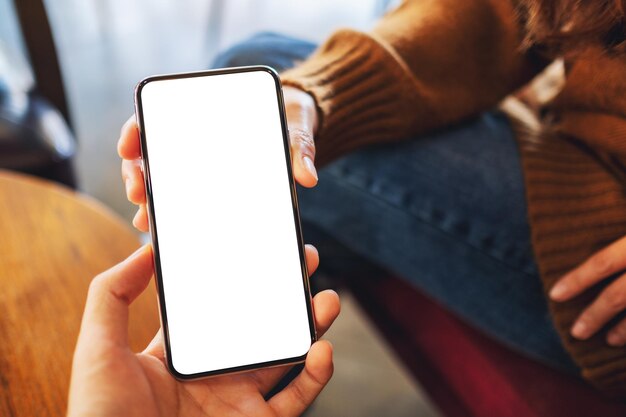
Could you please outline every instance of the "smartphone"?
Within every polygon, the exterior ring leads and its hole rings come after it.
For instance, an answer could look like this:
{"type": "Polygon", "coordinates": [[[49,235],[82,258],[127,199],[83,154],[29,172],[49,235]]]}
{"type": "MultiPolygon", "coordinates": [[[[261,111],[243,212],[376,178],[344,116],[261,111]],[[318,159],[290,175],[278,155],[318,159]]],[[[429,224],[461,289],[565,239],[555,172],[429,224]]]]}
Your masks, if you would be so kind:
{"type": "Polygon", "coordinates": [[[139,83],[135,91],[136,116],[139,127],[147,204],[168,370],[178,379],[191,379],[304,361],[311,345],[316,339],[310,292],[294,182],[281,84],[276,72],[269,67],[255,66],[149,77],[139,83]]]}

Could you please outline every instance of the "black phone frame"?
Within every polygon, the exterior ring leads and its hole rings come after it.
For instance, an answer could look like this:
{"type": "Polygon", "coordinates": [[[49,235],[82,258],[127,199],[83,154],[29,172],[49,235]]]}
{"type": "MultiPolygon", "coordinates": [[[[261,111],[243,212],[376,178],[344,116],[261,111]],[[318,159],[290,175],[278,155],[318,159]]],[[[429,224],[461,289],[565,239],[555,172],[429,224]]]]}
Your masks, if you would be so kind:
{"type": "Polygon", "coordinates": [[[301,363],[306,360],[308,352],[300,356],[227,368],[189,374],[184,374],[177,371],[172,363],[167,313],[165,302],[156,220],[151,182],[149,158],[147,146],[141,95],[142,89],[151,82],[179,79],[261,71],[269,73],[272,77],[275,83],[285,154],[286,167],[290,188],[294,219],[298,245],[304,292],[311,338],[311,345],[317,340],[309,278],[303,241],[296,189],[292,171],[291,156],[289,141],[289,134],[285,112],[284,99],[279,75],[274,69],[268,66],[252,66],[225,68],[202,71],[150,76],[139,82],[135,89],[135,112],[139,133],[142,165],[145,186],[148,217],[153,248],[153,257],[156,288],[158,293],[161,324],[164,338],[166,363],[169,371],[177,380],[191,380],[221,375],[244,372],[262,368],[301,363]]]}

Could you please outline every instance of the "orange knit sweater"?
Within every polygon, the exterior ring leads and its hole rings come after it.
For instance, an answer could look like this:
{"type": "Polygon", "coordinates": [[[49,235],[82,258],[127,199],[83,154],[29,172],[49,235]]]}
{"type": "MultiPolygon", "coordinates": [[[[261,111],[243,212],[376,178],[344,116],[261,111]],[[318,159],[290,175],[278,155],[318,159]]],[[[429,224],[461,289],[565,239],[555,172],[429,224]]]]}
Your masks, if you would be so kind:
{"type": "MultiPolygon", "coordinates": [[[[315,97],[321,120],[316,142],[318,162],[322,164],[364,145],[408,138],[458,122],[494,107],[505,97],[532,79],[548,62],[520,47],[524,32],[515,5],[506,0],[409,0],[383,18],[369,34],[344,29],[334,34],[307,61],[282,75],[283,83],[301,88],[315,97]]],[[[626,168],[626,51],[608,54],[598,45],[589,47],[566,61],[567,77],[562,91],[552,103],[553,123],[537,132],[521,127],[517,134],[522,154],[534,251],[546,291],[562,275],[602,247],[626,234],[626,168]]],[[[588,380],[610,395],[626,398],[626,350],[606,345],[604,331],[585,341],[578,341],[569,336],[569,328],[582,309],[598,294],[599,287],[569,302],[550,305],[553,318],[565,346],[588,380]]]]}

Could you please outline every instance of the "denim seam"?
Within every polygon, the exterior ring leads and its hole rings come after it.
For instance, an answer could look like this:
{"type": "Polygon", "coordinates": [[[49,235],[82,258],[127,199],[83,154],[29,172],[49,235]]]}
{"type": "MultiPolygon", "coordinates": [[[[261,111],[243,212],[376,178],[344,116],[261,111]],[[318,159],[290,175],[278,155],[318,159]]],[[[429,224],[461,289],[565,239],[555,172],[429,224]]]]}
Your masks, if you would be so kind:
{"type": "Polygon", "coordinates": [[[412,210],[410,206],[406,207],[399,206],[391,201],[383,195],[374,192],[352,182],[348,178],[338,176],[331,174],[335,180],[340,182],[364,194],[377,196],[379,200],[388,206],[404,213],[409,213],[411,216],[441,233],[454,238],[457,241],[462,241],[465,245],[478,252],[482,255],[496,261],[511,270],[522,273],[530,277],[535,277],[538,275],[534,275],[522,269],[516,268],[508,263],[506,261],[486,252],[481,248],[473,244],[466,239],[458,239],[460,236],[449,231],[429,221],[414,210],[412,210]]]}

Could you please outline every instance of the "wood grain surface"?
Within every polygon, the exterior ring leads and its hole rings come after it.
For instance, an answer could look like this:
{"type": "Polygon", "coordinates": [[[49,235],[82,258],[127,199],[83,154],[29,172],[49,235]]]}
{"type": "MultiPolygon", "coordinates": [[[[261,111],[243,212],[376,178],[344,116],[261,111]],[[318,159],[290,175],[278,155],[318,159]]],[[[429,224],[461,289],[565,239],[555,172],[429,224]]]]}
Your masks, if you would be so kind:
{"type": "MultiPolygon", "coordinates": [[[[89,283],[95,275],[122,260],[139,246],[139,241],[132,229],[98,202],[56,184],[0,170],[0,416],[61,416],[65,414],[72,356],[89,283]]],[[[159,326],[156,294],[153,284],[132,306],[129,334],[132,348],[139,351],[151,340],[159,326]]]]}

